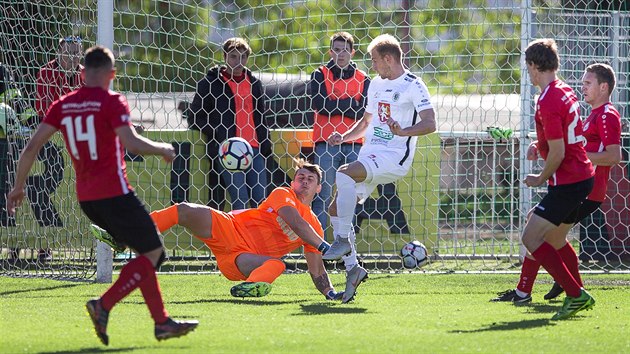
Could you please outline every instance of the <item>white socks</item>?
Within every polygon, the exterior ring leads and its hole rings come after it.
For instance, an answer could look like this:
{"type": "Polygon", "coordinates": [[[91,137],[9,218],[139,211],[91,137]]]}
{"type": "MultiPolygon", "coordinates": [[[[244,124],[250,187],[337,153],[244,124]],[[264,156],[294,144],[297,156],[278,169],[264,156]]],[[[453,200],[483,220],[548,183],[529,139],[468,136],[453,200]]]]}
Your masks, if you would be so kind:
{"type": "Polygon", "coordinates": [[[334,239],[336,240],[338,236],[338,234],[336,233],[339,228],[339,218],[336,216],[330,216],[330,221],[333,232],[334,239]]]}
{"type": "Polygon", "coordinates": [[[336,200],[337,208],[338,228],[333,227],[334,234],[346,238],[353,230],[352,220],[354,216],[356,203],[357,203],[357,195],[355,187],[356,183],[351,177],[343,173],[337,172],[336,174],[337,196],[336,200]]]}
{"type": "Polygon", "coordinates": [[[358,264],[358,262],[356,248],[355,243],[356,245],[356,235],[353,230],[349,235],[349,241],[352,249],[351,253],[346,256],[342,256],[342,260],[344,261],[344,265],[346,269],[346,271],[350,271],[354,266],[358,264]]]}
{"type": "Polygon", "coordinates": [[[330,216],[331,223],[335,237],[348,238],[352,250],[350,254],[342,257],[347,272],[358,264],[357,254],[355,245],[356,237],[352,223],[354,217],[356,202],[357,202],[356,183],[351,177],[343,173],[337,172],[336,174],[337,196],[336,200],[337,216],[330,216]]]}

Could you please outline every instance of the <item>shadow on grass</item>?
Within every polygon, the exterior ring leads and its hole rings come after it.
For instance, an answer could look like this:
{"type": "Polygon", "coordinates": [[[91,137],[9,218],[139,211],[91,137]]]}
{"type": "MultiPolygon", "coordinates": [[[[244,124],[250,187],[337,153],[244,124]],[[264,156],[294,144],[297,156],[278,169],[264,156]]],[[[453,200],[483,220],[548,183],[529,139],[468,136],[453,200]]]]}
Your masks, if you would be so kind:
{"type": "Polygon", "coordinates": [[[448,333],[473,333],[495,331],[500,331],[519,330],[531,328],[535,328],[547,326],[554,326],[555,322],[548,319],[535,319],[531,320],[518,321],[506,322],[495,322],[491,324],[481,328],[472,330],[452,330],[448,333]]]}
{"type": "Polygon", "coordinates": [[[294,314],[296,316],[308,315],[331,314],[353,314],[366,313],[368,309],[364,308],[350,307],[347,305],[338,304],[334,303],[315,303],[317,304],[300,305],[302,312],[294,314]]]}
{"type": "Polygon", "coordinates": [[[85,348],[74,350],[48,351],[50,352],[38,352],[41,354],[61,354],[82,353],[106,353],[125,352],[138,351],[143,351],[149,347],[126,347],[120,348],[98,347],[88,347],[90,348],[85,348]]]}
{"type": "Polygon", "coordinates": [[[523,308],[528,310],[528,312],[546,313],[551,316],[561,308],[562,302],[556,301],[548,303],[531,303],[514,305],[520,307],[518,308],[523,308]]]}
{"type": "Polygon", "coordinates": [[[2,296],[20,293],[43,291],[53,290],[67,288],[75,287],[84,284],[78,283],[74,284],[62,284],[54,286],[50,286],[37,288],[25,289],[12,290],[8,291],[0,292],[0,296],[2,296]]]}
{"type": "MultiPolygon", "coordinates": [[[[186,301],[170,301],[167,303],[174,304],[188,304],[211,303],[227,303],[229,304],[261,306],[278,305],[293,304],[307,302],[306,300],[277,301],[271,300],[249,299],[244,299],[236,298],[234,299],[206,299],[186,301]]],[[[139,302],[139,304],[144,304],[143,302],[139,302]]]]}

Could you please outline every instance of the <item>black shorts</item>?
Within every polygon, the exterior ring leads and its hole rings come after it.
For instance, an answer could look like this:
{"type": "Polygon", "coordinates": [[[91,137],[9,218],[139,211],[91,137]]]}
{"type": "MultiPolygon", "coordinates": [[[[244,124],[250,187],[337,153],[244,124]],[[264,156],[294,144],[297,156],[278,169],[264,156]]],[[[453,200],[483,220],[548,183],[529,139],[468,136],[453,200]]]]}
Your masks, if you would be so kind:
{"type": "Polygon", "coordinates": [[[152,219],[142,203],[137,197],[133,191],[125,195],[107,199],[80,202],[81,209],[92,222],[105,230],[118,241],[124,243],[138,253],[141,254],[151,251],[163,246],[161,238],[157,229],[152,219]]]}
{"type": "Polygon", "coordinates": [[[574,224],[580,221],[579,214],[580,207],[592,190],[594,182],[594,177],[583,181],[571,184],[554,186],[549,186],[547,195],[534,207],[534,214],[539,216],[558,226],[563,223],[566,224],[574,224]]]}
{"type": "Polygon", "coordinates": [[[579,209],[578,215],[577,218],[578,222],[582,222],[585,218],[589,216],[596,210],[601,206],[602,202],[594,201],[587,199],[582,203],[582,204],[579,209]]]}

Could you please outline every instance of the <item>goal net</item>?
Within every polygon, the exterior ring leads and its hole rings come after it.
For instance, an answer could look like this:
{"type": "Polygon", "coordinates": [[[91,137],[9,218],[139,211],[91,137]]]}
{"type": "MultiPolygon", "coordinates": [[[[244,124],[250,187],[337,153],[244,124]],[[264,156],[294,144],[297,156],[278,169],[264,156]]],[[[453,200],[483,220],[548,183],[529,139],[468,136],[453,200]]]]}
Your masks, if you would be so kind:
{"type": "MultiPolygon", "coordinates": [[[[27,198],[15,217],[7,215],[4,201],[14,178],[17,159],[41,114],[37,112],[38,70],[58,56],[59,39],[80,37],[82,49],[103,42],[102,31],[113,33],[113,50],[117,59],[117,74],[113,88],[128,97],[133,121],[144,126],[147,138],[174,143],[179,155],[172,165],[153,157],[126,156],[129,179],[150,211],[185,201],[231,209],[230,191],[216,177],[217,159],[207,154],[205,135],[189,128],[185,115],[198,83],[214,65],[223,65],[222,43],[230,37],[244,37],[253,49],[247,65],[262,82],[267,103],[264,124],[269,128],[273,149],[265,164],[266,192],[291,180],[293,157],[314,158],[312,137],[313,113],[306,89],[311,73],[329,60],[329,37],[337,31],[348,31],[355,37],[357,67],[374,76],[366,47],[377,34],[390,33],[402,42],[405,66],[424,80],[431,92],[439,132],[419,139],[411,173],[395,184],[381,186],[356,212],[357,245],[360,259],[371,269],[403,271],[399,251],[405,243],[416,239],[427,246],[431,260],[422,271],[517,271],[522,254],[520,236],[528,210],[539,200],[545,188],[529,189],[519,183],[527,174],[542,167],[523,158],[532,136],[534,104],[537,92],[528,79],[521,55],[529,40],[551,36],[558,42],[561,60],[560,76],[579,93],[584,67],[593,62],[608,62],[617,72],[617,86],[612,99],[627,127],[629,92],[630,11],[624,1],[447,0],[357,1],[227,1],[217,0],[113,1],[80,0],[31,2],[0,0],[0,35],[1,51],[0,104],[0,275],[93,278],[96,272],[96,242],[88,230],[89,223],[76,202],[72,166],[59,135],[41,151],[27,186],[27,198]]],[[[582,261],[582,269],[594,271],[630,271],[628,148],[630,143],[624,127],[622,163],[612,169],[607,198],[601,208],[568,235],[582,261]]],[[[211,251],[182,228],[176,226],[163,234],[169,260],[160,271],[204,272],[217,270],[211,251]]],[[[301,249],[285,258],[291,269],[304,269],[301,249]]],[[[123,252],[114,254],[114,267],[119,267],[134,254],[123,252]]],[[[583,104],[581,116],[586,117],[591,109],[583,104]]]]}

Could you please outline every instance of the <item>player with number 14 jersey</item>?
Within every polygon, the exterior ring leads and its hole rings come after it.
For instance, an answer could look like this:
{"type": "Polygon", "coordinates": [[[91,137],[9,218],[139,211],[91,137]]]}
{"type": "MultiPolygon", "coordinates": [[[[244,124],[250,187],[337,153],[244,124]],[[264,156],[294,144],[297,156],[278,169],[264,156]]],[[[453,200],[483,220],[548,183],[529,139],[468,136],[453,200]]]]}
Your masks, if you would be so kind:
{"type": "Polygon", "coordinates": [[[114,129],[126,125],[131,126],[129,107],[124,96],[113,91],[104,90],[99,87],[83,87],[61,98],[52,105],[43,121],[62,131],[67,149],[70,153],[76,172],[76,180],[77,196],[79,201],[87,201],[103,199],[124,195],[133,190],[127,179],[126,166],[124,159],[124,149],[114,129]]]}

